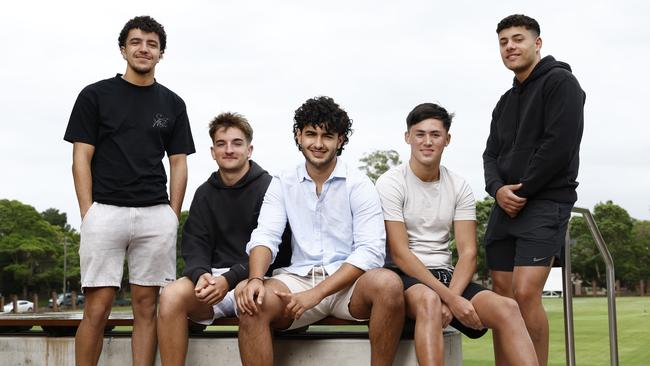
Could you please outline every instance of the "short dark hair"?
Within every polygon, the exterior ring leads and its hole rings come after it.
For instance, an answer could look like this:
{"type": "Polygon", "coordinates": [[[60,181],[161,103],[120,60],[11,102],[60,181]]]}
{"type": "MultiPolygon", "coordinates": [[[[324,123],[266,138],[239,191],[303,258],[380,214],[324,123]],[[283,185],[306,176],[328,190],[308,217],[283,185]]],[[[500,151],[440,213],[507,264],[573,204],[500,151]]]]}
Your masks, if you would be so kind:
{"type": "Polygon", "coordinates": [[[339,133],[343,138],[343,142],[337,152],[337,156],[341,155],[352,131],[352,119],[350,119],[346,111],[341,108],[332,98],[325,96],[321,96],[309,99],[299,108],[295,112],[293,128],[295,142],[299,150],[302,150],[297,139],[297,134],[298,130],[302,131],[304,127],[310,125],[315,127],[319,127],[329,132],[339,133]]]}
{"type": "Polygon", "coordinates": [[[147,33],[151,32],[155,33],[159,36],[161,53],[163,53],[166,47],[166,34],[163,26],[159,23],[153,18],[149,16],[136,16],[125,24],[119,35],[118,39],[118,43],[120,48],[125,47],[128,34],[131,29],[139,29],[147,33]]]}
{"type": "Polygon", "coordinates": [[[226,112],[218,115],[210,122],[209,127],[209,134],[213,142],[216,132],[221,128],[228,128],[233,127],[241,130],[245,137],[248,143],[251,143],[253,136],[253,130],[248,121],[243,115],[236,113],[230,112],[226,112]]]}
{"type": "Polygon", "coordinates": [[[536,20],[528,16],[521,14],[513,14],[503,19],[498,23],[496,31],[497,34],[503,30],[508,28],[522,26],[526,29],[534,32],[538,36],[541,34],[540,27],[536,20]]]}
{"type": "Polygon", "coordinates": [[[412,126],[423,121],[424,120],[432,118],[442,121],[444,127],[447,132],[449,131],[454,115],[453,113],[448,113],[446,109],[434,103],[423,103],[416,106],[408,115],[406,119],[407,131],[412,126]]]}

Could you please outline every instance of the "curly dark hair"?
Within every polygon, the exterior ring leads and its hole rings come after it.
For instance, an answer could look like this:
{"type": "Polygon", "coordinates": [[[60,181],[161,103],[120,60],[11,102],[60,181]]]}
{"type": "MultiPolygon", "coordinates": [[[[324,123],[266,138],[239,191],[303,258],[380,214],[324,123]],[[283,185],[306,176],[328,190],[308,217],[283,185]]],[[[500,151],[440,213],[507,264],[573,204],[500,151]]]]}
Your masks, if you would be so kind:
{"type": "Polygon", "coordinates": [[[447,132],[449,131],[454,115],[453,113],[448,113],[446,109],[434,103],[423,103],[416,106],[408,115],[406,119],[407,131],[412,126],[425,120],[431,118],[440,120],[443,124],[443,126],[447,132]]]}
{"type": "Polygon", "coordinates": [[[525,15],[519,14],[513,14],[503,19],[498,23],[496,31],[497,34],[503,30],[508,28],[522,26],[526,29],[533,32],[538,36],[541,34],[540,27],[537,21],[534,19],[525,15]]]}
{"type": "Polygon", "coordinates": [[[302,131],[304,127],[310,125],[315,127],[319,127],[327,131],[340,134],[343,138],[343,142],[337,152],[337,156],[340,156],[346,145],[352,132],[352,119],[350,119],[346,111],[341,108],[332,98],[325,96],[322,96],[309,99],[299,108],[295,112],[293,128],[294,140],[299,150],[302,150],[297,139],[297,134],[298,130],[302,131]]]}
{"type": "Polygon", "coordinates": [[[118,38],[118,44],[120,48],[125,47],[128,34],[131,29],[139,29],[145,32],[151,32],[155,33],[159,36],[160,42],[160,49],[162,54],[166,47],[166,33],[163,26],[159,23],[153,18],[149,16],[137,16],[127,22],[121,31],[118,38]]]}

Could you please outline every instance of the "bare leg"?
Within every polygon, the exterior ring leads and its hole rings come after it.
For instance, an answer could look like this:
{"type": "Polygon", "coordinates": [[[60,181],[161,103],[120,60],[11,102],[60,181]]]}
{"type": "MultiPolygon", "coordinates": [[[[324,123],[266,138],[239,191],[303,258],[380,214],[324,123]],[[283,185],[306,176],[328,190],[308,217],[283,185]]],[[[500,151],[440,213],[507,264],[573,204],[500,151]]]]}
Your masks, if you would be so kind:
{"type": "MultiPolygon", "coordinates": [[[[493,281],[493,291],[499,295],[514,299],[513,286],[513,272],[497,271],[491,271],[490,275],[493,281]]],[[[493,336],[493,344],[495,360],[495,366],[509,366],[504,357],[505,349],[509,346],[503,340],[507,334],[503,334],[497,329],[492,328],[493,336]]]]}
{"type": "Polygon", "coordinates": [[[115,297],[116,288],[112,287],[104,287],[92,288],[88,287],[84,289],[85,291],[85,304],[83,318],[77,330],[75,340],[75,364],[79,366],[93,365],[97,364],[102,350],[103,342],[103,335],[107,320],[110,314],[112,304],[115,297]]]}
{"type": "Polygon", "coordinates": [[[154,361],[157,340],[156,333],[156,304],[158,296],[159,287],[151,286],[142,286],[131,284],[131,290],[133,314],[134,319],[131,344],[132,344],[132,364],[140,366],[151,366],[154,361]]]}
{"type": "Polygon", "coordinates": [[[545,282],[550,271],[550,267],[522,266],[520,267],[515,267],[513,276],[514,282],[514,295],[519,307],[529,333],[535,348],[540,366],[546,366],[548,361],[549,339],[549,328],[547,316],[541,300],[541,296],[545,282]]]}
{"type": "Polygon", "coordinates": [[[213,310],[211,306],[202,303],[197,300],[194,291],[194,284],[188,277],[184,277],[177,280],[164,288],[161,294],[160,299],[159,311],[157,321],[157,331],[161,361],[162,365],[174,365],[183,366],[185,362],[188,346],[188,316],[194,319],[213,319],[213,310]]]}
{"type": "Polygon", "coordinates": [[[410,318],[415,320],[415,347],[418,364],[422,366],[429,365],[435,365],[442,366],[444,361],[444,341],[442,332],[441,303],[440,297],[432,290],[428,287],[422,284],[418,284],[411,287],[405,291],[406,315],[410,318]]]}
{"type": "Polygon", "coordinates": [[[240,314],[239,325],[239,334],[238,339],[241,361],[244,366],[252,366],[273,365],[273,348],[271,328],[280,329],[286,329],[291,325],[292,320],[283,316],[285,304],[273,291],[289,292],[288,287],[278,280],[269,279],[265,281],[265,294],[263,304],[259,307],[259,311],[255,315],[240,314]]]}
{"type": "Polygon", "coordinates": [[[482,291],[473,297],[471,301],[481,320],[486,326],[497,331],[494,333],[499,335],[499,343],[508,347],[502,347],[502,362],[507,365],[538,366],[538,361],[534,347],[516,301],[510,298],[501,296],[491,291],[482,291]]]}
{"type": "Polygon", "coordinates": [[[365,273],[359,278],[350,301],[349,308],[351,315],[357,318],[370,318],[369,327],[369,335],[371,347],[371,365],[392,365],[399,343],[404,321],[404,303],[403,288],[401,280],[394,272],[384,269],[374,269],[365,273]]]}

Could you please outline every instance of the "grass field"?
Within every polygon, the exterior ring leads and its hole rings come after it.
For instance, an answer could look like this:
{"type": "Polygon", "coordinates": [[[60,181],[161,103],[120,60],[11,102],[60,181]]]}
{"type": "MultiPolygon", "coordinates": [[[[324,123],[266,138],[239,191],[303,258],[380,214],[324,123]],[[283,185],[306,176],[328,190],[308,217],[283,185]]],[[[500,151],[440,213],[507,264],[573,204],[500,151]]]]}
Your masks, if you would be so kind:
{"type": "MultiPolygon", "coordinates": [[[[576,360],[576,365],[610,365],[607,308],[607,298],[584,298],[574,298],[574,316],[576,360]]],[[[616,298],[618,338],[619,364],[627,366],[637,365],[642,366],[650,365],[650,297],[623,297],[616,298]]],[[[563,310],[562,299],[544,299],[544,305],[548,313],[550,326],[550,346],[549,365],[558,366],[566,364],[563,310]]],[[[463,337],[463,357],[465,366],[494,365],[491,331],[485,336],[477,340],[473,340],[463,337]]]]}

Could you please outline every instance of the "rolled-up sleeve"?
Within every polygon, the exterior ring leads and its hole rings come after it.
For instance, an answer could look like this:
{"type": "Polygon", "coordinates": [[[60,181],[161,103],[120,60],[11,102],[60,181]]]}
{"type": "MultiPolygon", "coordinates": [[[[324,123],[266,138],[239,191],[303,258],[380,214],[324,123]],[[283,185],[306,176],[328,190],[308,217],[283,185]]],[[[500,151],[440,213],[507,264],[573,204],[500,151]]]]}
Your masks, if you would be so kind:
{"type": "Polygon", "coordinates": [[[254,247],[259,246],[266,246],[272,253],[273,261],[277,254],[287,222],[287,216],[281,183],[278,177],[273,178],[266,192],[258,220],[257,228],[252,232],[250,240],[247,244],[246,249],[248,256],[254,247]]]}
{"type": "Polygon", "coordinates": [[[372,184],[369,179],[364,179],[354,184],[350,193],[350,198],[351,210],[353,214],[353,241],[352,252],[345,261],[354,266],[365,271],[375,268],[382,267],[384,264],[386,251],[386,238],[383,214],[379,197],[375,188],[372,184]]]}

